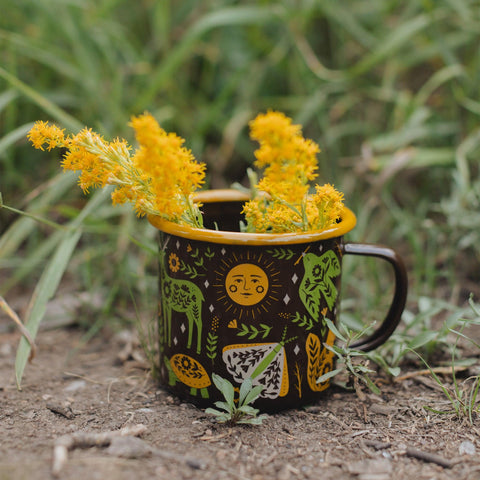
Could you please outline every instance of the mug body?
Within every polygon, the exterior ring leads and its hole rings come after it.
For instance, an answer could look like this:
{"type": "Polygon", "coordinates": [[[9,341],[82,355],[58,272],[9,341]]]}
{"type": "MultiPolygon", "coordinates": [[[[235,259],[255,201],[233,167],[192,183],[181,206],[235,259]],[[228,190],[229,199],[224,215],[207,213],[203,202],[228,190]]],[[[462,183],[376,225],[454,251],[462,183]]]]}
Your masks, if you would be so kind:
{"type": "Polygon", "coordinates": [[[242,202],[236,193],[213,194],[203,197],[205,225],[218,230],[185,228],[155,217],[148,220],[159,229],[159,316],[160,382],[178,396],[205,407],[224,399],[211,380],[213,372],[227,379],[237,388],[249,377],[255,385],[262,385],[263,391],[254,406],[264,411],[275,411],[313,403],[329,383],[317,383],[318,378],[334,368],[333,353],[324,346],[333,344],[334,336],[325,323],[325,318],[336,321],[340,289],[343,242],[343,234],[355,225],[355,218],[349,210],[340,223],[343,227],[321,234],[244,234],[237,231],[242,202]]]}

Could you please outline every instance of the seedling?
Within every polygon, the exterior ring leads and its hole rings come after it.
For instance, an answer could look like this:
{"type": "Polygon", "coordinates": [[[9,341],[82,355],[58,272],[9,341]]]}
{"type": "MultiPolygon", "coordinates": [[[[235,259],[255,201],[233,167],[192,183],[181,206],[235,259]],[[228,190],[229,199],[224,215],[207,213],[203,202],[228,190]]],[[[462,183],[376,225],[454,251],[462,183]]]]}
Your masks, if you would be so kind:
{"type": "Polygon", "coordinates": [[[471,425],[474,423],[474,419],[480,412],[479,396],[480,392],[480,375],[476,375],[468,377],[461,385],[456,375],[456,368],[460,363],[456,358],[456,352],[460,339],[464,339],[474,345],[475,348],[480,349],[480,345],[464,333],[464,329],[471,325],[480,325],[480,313],[471,296],[469,300],[470,307],[476,318],[472,319],[460,319],[463,324],[459,330],[447,329],[457,337],[453,345],[451,357],[452,386],[445,385],[427,361],[417,352],[413,351],[429,370],[432,377],[439,386],[451,407],[449,410],[440,410],[427,406],[423,407],[428,411],[439,414],[454,414],[459,418],[466,417],[471,425]]]}
{"type": "Polygon", "coordinates": [[[241,384],[239,392],[238,403],[235,402],[235,390],[231,382],[216,374],[212,374],[212,378],[215,385],[220,391],[225,399],[225,401],[216,401],[215,406],[219,409],[211,408],[207,408],[204,413],[215,415],[217,422],[221,423],[244,424],[253,424],[257,425],[261,424],[266,417],[265,413],[257,417],[259,410],[250,405],[259,397],[263,389],[262,385],[253,386],[251,378],[248,378],[241,384]]]}
{"type": "Polygon", "coordinates": [[[338,368],[323,375],[317,379],[317,383],[321,383],[346,370],[353,378],[355,387],[357,390],[359,381],[363,383],[375,394],[379,394],[380,390],[371,379],[368,375],[375,372],[368,365],[370,360],[377,364],[391,375],[395,376],[399,374],[399,368],[394,368],[388,365],[382,357],[372,352],[365,352],[351,348],[350,345],[363,336],[370,326],[365,327],[361,332],[354,332],[344,325],[343,326],[344,334],[339,331],[332,321],[326,318],[325,321],[328,327],[343,344],[341,345],[325,345],[326,348],[334,353],[343,365],[338,368]]]}

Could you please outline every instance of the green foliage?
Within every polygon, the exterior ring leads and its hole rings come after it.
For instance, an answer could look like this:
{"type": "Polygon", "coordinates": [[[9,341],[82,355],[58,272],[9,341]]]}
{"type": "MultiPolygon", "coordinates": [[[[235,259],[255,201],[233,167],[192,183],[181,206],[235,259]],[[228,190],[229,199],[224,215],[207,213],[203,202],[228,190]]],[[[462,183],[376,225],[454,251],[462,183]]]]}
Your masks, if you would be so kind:
{"type": "MultiPolygon", "coordinates": [[[[438,414],[454,415],[461,419],[466,418],[472,426],[480,411],[480,375],[473,375],[462,381],[457,376],[456,371],[457,367],[465,363],[465,358],[460,362],[456,356],[459,342],[462,338],[473,344],[476,349],[480,349],[480,345],[464,333],[464,329],[472,325],[480,326],[480,311],[470,297],[470,305],[475,317],[472,319],[459,319],[460,329],[455,331],[452,327],[447,327],[449,331],[455,335],[451,355],[451,364],[452,384],[448,385],[439,377],[435,371],[422,355],[412,349],[413,352],[429,370],[431,375],[443,393],[451,408],[441,410],[427,406],[423,407],[428,411],[438,414]]],[[[472,363],[476,363],[475,359],[472,363]]]]}
{"type": "MultiPolygon", "coordinates": [[[[59,155],[32,150],[24,138],[34,119],[52,120],[75,132],[86,124],[105,135],[129,138],[128,117],[148,109],[166,129],[187,138],[187,146],[209,166],[209,187],[223,187],[235,181],[247,184],[246,169],[252,161],[253,146],[247,137],[247,122],[261,110],[280,109],[304,126],[304,134],[321,145],[319,180],[335,183],[357,215],[358,223],[348,239],[384,243],[398,249],[408,263],[411,291],[403,325],[378,354],[397,367],[413,347],[428,360],[438,345],[448,347],[448,331],[442,327],[445,314],[455,325],[467,291],[479,293],[480,223],[479,129],[480,103],[478,99],[480,22],[479,0],[385,2],[381,0],[318,2],[300,0],[252,2],[173,0],[157,2],[114,0],[0,1],[0,36],[0,186],[5,204],[28,215],[0,208],[0,295],[7,297],[18,285],[33,291],[66,235],[64,229],[36,221],[39,217],[66,227],[94,200],[82,200],[74,174],[59,174],[59,155]]],[[[72,252],[67,273],[73,289],[93,290],[106,285],[110,288],[98,317],[111,320],[119,310],[126,310],[130,287],[135,295],[156,298],[155,256],[137,247],[137,239],[155,249],[155,233],[144,220],[137,221],[127,209],[112,207],[107,196],[82,222],[83,235],[72,252]]],[[[385,287],[388,273],[374,261],[345,258],[342,276],[342,320],[348,328],[362,331],[366,322],[382,319],[389,297],[385,287]]]]}
{"type": "Polygon", "coordinates": [[[364,336],[369,327],[358,332],[354,332],[344,325],[342,325],[343,334],[330,319],[325,318],[325,322],[329,329],[333,332],[337,339],[342,344],[325,345],[326,348],[334,353],[338,360],[341,366],[323,375],[317,379],[317,383],[322,383],[344,371],[345,371],[353,378],[355,389],[358,385],[358,382],[363,382],[374,394],[381,394],[380,390],[369,376],[376,372],[369,367],[369,361],[371,360],[379,365],[390,375],[395,376],[399,374],[400,369],[396,367],[391,367],[382,356],[371,352],[365,352],[349,347],[352,343],[364,336]]]}
{"type": "Polygon", "coordinates": [[[267,416],[264,414],[258,416],[259,410],[249,405],[257,399],[263,390],[263,386],[259,385],[252,387],[252,381],[250,377],[241,384],[238,399],[235,399],[235,391],[233,385],[228,380],[223,378],[216,374],[212,374],[212,379],[215,385],[224,397],[225,401],[218,401],[214,403],[217,409],[211,408],[206,408],[205,413],[215,415],[218,422],[223,423],[227,422],[234,424],[253,424],[260,425],[267,416]]]}

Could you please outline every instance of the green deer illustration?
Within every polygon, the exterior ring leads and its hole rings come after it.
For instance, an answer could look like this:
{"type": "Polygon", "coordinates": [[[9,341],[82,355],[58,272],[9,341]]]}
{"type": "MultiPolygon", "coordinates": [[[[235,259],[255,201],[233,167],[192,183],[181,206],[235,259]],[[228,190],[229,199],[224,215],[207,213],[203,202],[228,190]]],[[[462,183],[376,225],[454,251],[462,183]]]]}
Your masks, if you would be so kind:
{"type": "Polygon", "coordinates": [[[169,346],[171,345],[171,326],[172,312],[185,313],[188,320],[188,335],[187,348],[191,348],[194,324],[197,330],[197,338],[196,351],[198,355],[201,351],[201,342],[202,326],[201,315],[202,305],[204,298],[200,288],[191,281],[172,278],[168,275],[166,266],[161,264],[161,289],[164,329],[164,334],[169,346]]]}

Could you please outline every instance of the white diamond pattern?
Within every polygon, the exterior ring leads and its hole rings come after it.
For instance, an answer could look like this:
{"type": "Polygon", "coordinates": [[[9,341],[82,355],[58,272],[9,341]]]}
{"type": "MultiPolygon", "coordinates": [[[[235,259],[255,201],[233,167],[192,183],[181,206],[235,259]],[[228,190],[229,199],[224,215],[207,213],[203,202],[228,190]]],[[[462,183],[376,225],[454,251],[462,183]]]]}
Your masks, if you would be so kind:
{"type": "Polygon", "coordinates": [[[294,284],[297,282],[298,278],[298,276],[296,274],[295,272],[291,279],[294,284]]]}
{"type": "Polygon", "coordinates": [[[209,307],[210,312],[212,313],[214,309],[214,307],[212,303],[209,307]]]}
{"type": "Polygon", "coordinates": [[[204,284],[205,288],[208,288],[209,284],[208,280],[205,280],[204,284]]]}
{"type": "Polygon", "coordinates": [[[290,298],[287,293],[283,299],[284,302],[287,306],[288,302],[289,304],[290,298]]]}

